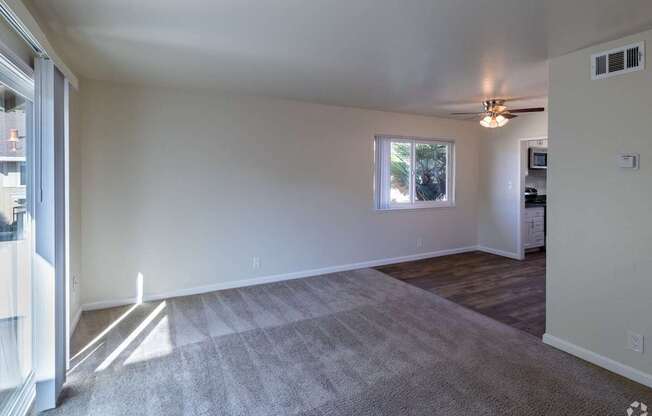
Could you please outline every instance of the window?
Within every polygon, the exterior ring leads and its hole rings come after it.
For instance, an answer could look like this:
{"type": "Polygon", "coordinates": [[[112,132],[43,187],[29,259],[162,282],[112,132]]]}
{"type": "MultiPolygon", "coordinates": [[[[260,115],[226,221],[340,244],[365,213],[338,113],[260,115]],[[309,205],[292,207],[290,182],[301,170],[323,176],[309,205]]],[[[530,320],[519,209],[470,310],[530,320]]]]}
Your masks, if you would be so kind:
{"type": "Polygon", "coordinates": [[[399,209],[441,207],[449,207],[454,205],[454,185],[453,176],[454,142],[428,139],[383,136],[377,136],[375,144],[376,154],[375,158],[376,166],[375,193],[376,209],[399,209]]]}

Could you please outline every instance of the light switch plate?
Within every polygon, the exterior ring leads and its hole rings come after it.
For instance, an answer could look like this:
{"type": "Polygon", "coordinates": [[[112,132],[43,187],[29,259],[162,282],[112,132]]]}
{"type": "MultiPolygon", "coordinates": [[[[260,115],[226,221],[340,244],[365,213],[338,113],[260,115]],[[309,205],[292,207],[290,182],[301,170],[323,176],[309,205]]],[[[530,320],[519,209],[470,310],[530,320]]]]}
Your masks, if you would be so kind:
{"type": "Polygon", "coordinates": [[[619,167],[623,169],[630,169],[637,170],[639,167],[639,154],[635,153],[623,153],[619,155],[619,167]]]}

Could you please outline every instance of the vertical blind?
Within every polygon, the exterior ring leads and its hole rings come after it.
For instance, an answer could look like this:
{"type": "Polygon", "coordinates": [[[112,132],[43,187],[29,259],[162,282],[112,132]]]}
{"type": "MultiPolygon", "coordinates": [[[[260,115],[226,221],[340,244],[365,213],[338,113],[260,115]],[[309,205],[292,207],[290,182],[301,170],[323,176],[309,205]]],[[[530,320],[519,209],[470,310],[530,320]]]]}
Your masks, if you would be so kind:
{"type": "Polygon", "coordinates": [[[386,209],[390,207],[390,169],[391,165],[390,161],[391,155],[391,143],[392,137],[388,136],[376,136],[375,139],[375,196],[375,209],[386,209]]]}

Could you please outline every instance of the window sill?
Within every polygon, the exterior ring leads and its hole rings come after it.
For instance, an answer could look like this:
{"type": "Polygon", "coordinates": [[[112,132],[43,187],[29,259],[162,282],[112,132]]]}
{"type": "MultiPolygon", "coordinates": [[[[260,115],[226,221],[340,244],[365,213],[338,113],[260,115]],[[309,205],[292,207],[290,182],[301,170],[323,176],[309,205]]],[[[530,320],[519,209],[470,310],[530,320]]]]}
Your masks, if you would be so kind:
{"type": "Polygon", "coordinates": [[[457,206],[453,203],[448,204],[437,205],[425,206],[413,206],[401,207],[379,208],[374,208],[374,211],[379,212],[405,211],[415,211],[435,209],[447,209],[454,208],[457,206]]]}

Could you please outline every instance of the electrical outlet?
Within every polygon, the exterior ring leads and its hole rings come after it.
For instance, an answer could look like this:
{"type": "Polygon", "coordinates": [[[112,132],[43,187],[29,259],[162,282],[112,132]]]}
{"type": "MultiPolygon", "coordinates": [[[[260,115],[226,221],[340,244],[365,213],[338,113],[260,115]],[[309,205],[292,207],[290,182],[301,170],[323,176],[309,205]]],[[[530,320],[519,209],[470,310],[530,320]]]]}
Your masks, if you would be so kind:
{"type": "Polygon", "coordinates": [[[261,268],[261,262],[259,257],[255,256],[252,260],[252,268],[256,270],[261,268]]]}
{"type": "Polygon", "coordinates": [[[75,290],[78,288],[79,284],[79,280],[77,276],[73,276],[72,279],[72,289],[75,290]]]}
{"type": "Polygon", "coordinates": [[[631,331],[627,331],[627,347],[628,349],[641,354],[644,352],[644,336],[640,334],[631,331]]]}
{"type": "Polygon", "coordinates": [[[416,243],[416,248],[422,248],[423,246],[423,239],[421,238],[417,238],[416,243]]]}

